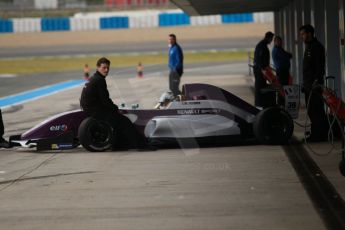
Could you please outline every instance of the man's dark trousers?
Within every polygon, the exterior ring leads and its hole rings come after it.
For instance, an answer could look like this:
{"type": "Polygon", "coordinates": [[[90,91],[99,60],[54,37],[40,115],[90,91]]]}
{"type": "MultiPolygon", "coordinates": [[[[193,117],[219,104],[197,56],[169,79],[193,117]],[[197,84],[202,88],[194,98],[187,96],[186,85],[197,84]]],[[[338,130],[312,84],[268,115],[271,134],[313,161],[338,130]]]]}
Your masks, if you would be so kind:
{"type": "Polygon", "coordinates": [[[181,91],[179,89],[180,80],[182,75],[183,74],[176,71],[172,70],[171,69],[169,76],[169,87],[175,97],[181,94],[181,91]]]}
{"type": "Polygon", "coordinates": [[[289,74],[289,69],[277,69],[276,72],[278,79],[279,83],[283,86],[288,85],[289,83],[289,78],[290,72],[289,74]]]}
{"type": "Polygon", "coordinates": [[[266,81],[263,76],[262,70],[258,67],[256,67],[254,66],[255,85],[255,106],[264,106],[264,95],[263,97],[262,89],[266,87],[267,85],[266,81]]]}
{"type": "Polygon", "coordinates": [[[311,122],[311,135],[316,139],[325,139],[327,136],[328,125],[327,124],[327,119],[324,108],[324,102],[322,98],[322,93],[321,89],[315,89],[313,90],[305,90],[305,102],[308,110],[307,111],[309,117],[311,122]]]}
{"type": "Polygon", "coordinates": [[[4,133],[4,126],[3,122],[1,108],[0,111],[0,139],[3,137],[4,133]]]}

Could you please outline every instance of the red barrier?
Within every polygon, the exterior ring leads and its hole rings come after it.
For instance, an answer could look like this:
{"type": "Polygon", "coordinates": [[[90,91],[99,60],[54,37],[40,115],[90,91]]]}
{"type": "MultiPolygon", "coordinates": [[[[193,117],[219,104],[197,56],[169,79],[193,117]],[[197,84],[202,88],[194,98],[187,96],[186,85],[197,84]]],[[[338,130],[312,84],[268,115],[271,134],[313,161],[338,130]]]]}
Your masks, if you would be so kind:
{"type": "Polygon", "coordinates": [[[341,121],[343,123],[345,123],[345,105],[343,101],[334,94],[332,90],[325,88],[322,94],[325,102],[329,109],[331,113],[338,117],[341,121]]]}
{"type": "Polygon", "coordinates": [[[283,88],[278,79],[275,73],[272,68],[268,67],[262,70],[262,72],[264,77],[271,85],[279,90],[279,95],[283,97],[285,97],[285,93],[283,88]]]}

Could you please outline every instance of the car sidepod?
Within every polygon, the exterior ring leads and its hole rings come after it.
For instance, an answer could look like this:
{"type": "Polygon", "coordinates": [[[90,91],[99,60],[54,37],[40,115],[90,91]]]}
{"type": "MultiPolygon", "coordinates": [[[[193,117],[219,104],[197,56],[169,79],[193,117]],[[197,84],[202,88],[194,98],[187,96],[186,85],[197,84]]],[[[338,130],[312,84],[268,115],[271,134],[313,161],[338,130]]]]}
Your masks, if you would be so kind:
{"type": "Polygon", "coordinates": [[[234,138],[240,137],[245,139],[253,136],[252,129],[252,124],[256,115],[250,113],[240,109],[226,102],[214,100],[201,100],[199,101],[191,101],[173,102],[168,110],[173,111],[170,115],[157,115],[148,121],[144,131],[145,136],[151,139],[187,139],[193,138],[201,140],[202,139],[218,138],[226,137],[229,142],[234,138]]]}

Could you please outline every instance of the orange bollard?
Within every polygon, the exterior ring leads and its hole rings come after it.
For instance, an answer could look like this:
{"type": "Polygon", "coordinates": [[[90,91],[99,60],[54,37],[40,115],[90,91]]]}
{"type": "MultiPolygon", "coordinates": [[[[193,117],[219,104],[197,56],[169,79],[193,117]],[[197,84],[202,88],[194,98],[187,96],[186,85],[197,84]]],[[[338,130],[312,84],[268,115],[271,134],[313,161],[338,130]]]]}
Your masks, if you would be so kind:
{"type": "Polygon", "coordinates": [[[86,65],[85,63],[83,71],[84,73],[84,78],[85,80],[89,80],[90,76],[90,69],[87,63],[86,65]]]}
{"type": "Polygon", "coordinates": [[[137,68],[137,77],[139,78],[143,78],[143,66],[141,62],[139,62],[137,68]]]}

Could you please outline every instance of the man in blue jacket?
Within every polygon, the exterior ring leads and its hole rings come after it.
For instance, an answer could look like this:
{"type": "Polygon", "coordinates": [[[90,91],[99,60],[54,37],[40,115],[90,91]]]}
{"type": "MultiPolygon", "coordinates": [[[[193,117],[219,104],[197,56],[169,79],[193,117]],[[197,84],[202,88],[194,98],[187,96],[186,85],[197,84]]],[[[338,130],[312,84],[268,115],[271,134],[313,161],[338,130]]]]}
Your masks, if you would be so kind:
{"type": "Polygon", "coordinates": [[[170,70],[169,77],[169,87],[175,97],[182,93],[179,89],[180,80],[183,73],[183,60],[184,58],[182,49],[177,42],[175,34],[170,34],[169,37],[169,66],[170,70]]]}
{"type": "Polygon", "coordinates": [[[277,76],[279,81],[282,86],[287,85],[288,85],[289,81],[288,83],[290,72],[290,59],[292,58],[292,54],[284,50],[282,46],[282,38],[279,36],[275,36],[274,41],[274,46],[272,50],[272,56],[274,67],[275,67],[277,76]]]}

